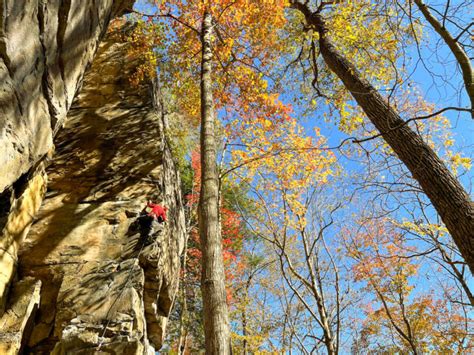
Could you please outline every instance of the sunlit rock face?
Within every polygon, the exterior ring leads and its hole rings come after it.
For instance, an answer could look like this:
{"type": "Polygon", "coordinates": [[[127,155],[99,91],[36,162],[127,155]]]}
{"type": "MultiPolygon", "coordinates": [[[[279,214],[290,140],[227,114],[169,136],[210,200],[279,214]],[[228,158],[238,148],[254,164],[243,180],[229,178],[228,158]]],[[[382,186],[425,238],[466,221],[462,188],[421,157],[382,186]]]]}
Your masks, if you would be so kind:
{"type": "Polygon", "coordinates": [[[44,164],[53,151],[53,138],[64,122],[68,111],[81,84],[84,72],[91,62],[111,19],[128,11],[133,4],[133,0],[0,0],[0,276],[0,316],[4,312],[10,285],[15,273],[18,248],[27,232],[41,203],[46,187],[46,176],[44,172],[44,164]]]}
{"type": "MultiPolygon", "coordinates": [[[[21,243],[17,277],[31,295],[24,303],[25,325],[10,329],[9,334],[21,334],[17,347],[33,353],[82,354],[101,353],[134,354],[152,353],[162,345],[167,318],[173,304],[178,286],[180,259],[185,239],[185,224],[180,191],[180,180],[165,139],[158,86],[150,82],[143,82],[137,87],[131,86],[129,80],[137,65],[136,60],[128,55],[127,45],[117,33],[113,33],[101,44],[91,67],[85,74],[81,90],[69,109],[64,126],[55,137],[56,151],[46,170],[48,180],[46,196],[25,241],[21,243]],[[152,200],[168,207],[168,221],[154,229],[152,235],[144,235],[140,217],[147,200],[152,200]]],[[[15,304],[10,300],[7,309],[15,304]]]]}
{"type": "Polygon", "coordinates": [[[46,1],[18,0],[0,0],[0,167],[0,192],[12,184],[51,149],[54,135],[63,122],[79,87],[86,67],[92,60],[100,39],[106,30],[110,19],[130,9],[133,4],[133,0],[50,0],[46,1]]]}
{"type": "MultiPolygon", "coordinates": [[[[18,179],[13,186],[5,191],[0,198],[4,198],[0,203],[0,279],[0,315],[5,309],[10,284],[14,278],[18,259],[18,251],[41,205],[46,189],[47,178],[44,167],[44,162],[40,163],[18,179]]],[[[1,333],[0,335],[0,344],[1,342],[1,333]]],[[[0,330],[2,329],[0,322],[0,330]]]]}

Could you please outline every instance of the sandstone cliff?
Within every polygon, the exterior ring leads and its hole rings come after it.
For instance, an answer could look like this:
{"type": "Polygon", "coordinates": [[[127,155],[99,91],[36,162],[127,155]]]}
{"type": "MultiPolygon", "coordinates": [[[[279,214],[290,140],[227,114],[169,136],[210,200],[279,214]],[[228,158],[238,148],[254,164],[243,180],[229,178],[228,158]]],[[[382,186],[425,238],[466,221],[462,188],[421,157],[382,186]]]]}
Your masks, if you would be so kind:
{"type": "Polygon", "coordinates": [[[54,134],[59,129],[80,86],[84,71],[93,59],[99,40],[106,31],[110,19],[121,14],[133,5],[134,0],[47,0],[0,0],[0,114],[2,118],[0,122],[0,165],[2,169],[0,176],[0,192],[14,182],[51,149],[54,134]]]}
{"type": "MultiPolygon", "coordinates": [[[[118,35],[109,35],[101,45],[90,68],[85,75],[79,95],[69,104],[69,89],[47,99],[44,78],[29,99],[37,111],[32,110],[31,118],[36,124],[29,123],[24,112],[11,124],[8,116],[1,138],[11,147],[20,147],[7,134],[13,134],[31,148],[20,153],[6,153],[11,162],[2,162],[15,167],[15,173],[1,173],[5,190],[2,197],[1,214],[3,250],[15,249],[7,254],[18,267],[7,298],[4,291],[5,311],[0,320],[0,353],[16,353],[20,350],[33,353],[81,354],[100,353],[134,354],[153,353],[153,349],[161,346],[167,319],[178,287],[179,259],[185,240],[185,227],[179,180],[164,133],[164,116],[161,109],[159,90],[153,83],[144,83],[137,87],[131,87],[128,80],[137,62],[127,54],[127,44],[117,40],[118,35]],[[169,220],[149,238],[144,238],[137,219],[148,198],[160,202],[169,207],[169,220]],[[48,126],[41,132],[30,129],[49,119],[48,126]],[[46,156],[54,136],[56,152],[46,156]],[[15,132],[23,132],[15,124],[25,127],[29,134],[24,137],[15,132]],[[50,109],[53,101],[59,104],[57,111],[50,109]],[[14,256],[19,247],[19,262],[14,256]],[[45,103],[48,110],[38,109],[45,103]]],[[[82,72],[94,53],[94,48],[110,17],[123,11],[128,5],[110,1],[57,1],[76,9],[78,27],[76,33],[89,20],[89,43],[76,49],[75,54],[63,59],[56,58],[60,71],[67,67],[70,59],[82,72]],[[101,18],[105,12],[107,19],[103,21],[93,20],[101,18]]],[[[73,71],[57,75],[61,85],[75,91],[80,85],[82,75],[73,71]]],[[[38,13],[38,20],[44,20],[48,15],[38,13]]],[[[22,97],[10,104],[18,105],[22,97]]],[[[9,106],[2,101],[2,108],[9,106]]]]}
{"type": "Polygon", "coordinates": [[[110,19],[127,11],[133,5],[133,0],[0,0],[0,208],[0,230],[2,234],[0,241],[0,315],[4,309],[6,292],[14,271],[18,246],[25,235],[40,204],[46,181],[43,171],[43,162],[46,154],[52,150],[54,136],[63,123],[75,95],[82,82],[83,73],[94,57],[100,39],[106,32],[110,19]]]}

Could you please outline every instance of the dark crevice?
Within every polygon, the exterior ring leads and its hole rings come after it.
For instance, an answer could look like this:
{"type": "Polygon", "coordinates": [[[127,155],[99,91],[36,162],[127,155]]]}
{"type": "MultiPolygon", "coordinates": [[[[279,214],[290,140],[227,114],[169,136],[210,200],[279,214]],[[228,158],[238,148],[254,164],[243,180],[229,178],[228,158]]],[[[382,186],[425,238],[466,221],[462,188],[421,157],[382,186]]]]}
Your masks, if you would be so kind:
{"type": "MultiPolygon", "coordinates": [[[[98,13],[98,11],[99,7],[96,6],[95,1],[96,0],[93,0],[93,2],[92,6],[89,7],[89,16],[90,20],[89,25],[89,32],[92,34],[94,31],[94,13],[93,9],[95,8],[98,13]]],[[[98,23],[99,29],[100,27],[100,23],[99,16],[96,17],[98,23]]],[[[94,56],[95,58],[95,55],[94,56]]]]}
{"type": "Polygon", "coordinates": [[[42,2],[38,2],[38,10],[37,15],[39,30],[39,38],[41,45],[43,57],[43,63],[44,67],[42,77],[42,82],[41,82],[43,94],[46,100],[50,117],[51,128],[54,132],[57,121],[59,120],[59,113],[54,104],[53,99],[54,95],[50,79],[47,56],[47,49],[44,42],[45,26],[44,7],[46,6],[42,2]]]}
{"type": "Polygon", "coordinates": [[[64,46],[65,34],[68,22],[68,19],[71,7],[71,0],[62,0],[60,6],[58,10],[58,27],[56,39],[57,43],[57,47],[58,63],[60,71],[61,78],[63,82],[65,96],[68,97],[66,83],[65,64],[64,59],[62,55],[63,48],[64,46]]]}
{"type": "Polygon", "coordinates": [[[27,188],[30,174],[30,172],[28,172],[23,174],[14,182],[13,187],[13,194],[15,199],[16,199],[20,198],[23,193],[26,189],[27,188]]]}
{"type": "Polygon", "coordinates": [[[3,230],[8,220],[8,218],[12,203],[13,192],[13,188],[10,187],[2,192],[0,195],[0,231],[4,231],[3,230]]]}
{"type": "Polygon", "coordinates": [[[6,10],[6,4],[1,3],[0,6],[0,57],[3,61],[8,72],[9,76],[12,81],[13,92],[17,102],[17,106],[21,116],[23,116],[23,112],[22,101],[15,85],[14,76],[14,72],[12,64],[10,59],[7,53],[7,49],[6,40],[7,36],[5,32],[5,20],[7,8],[6,10]]]}
{"type": "Polygon", "coordinates": [[[47,156],[43,156],[36,161],[31,167],[28,171],[21,175],[12,185],[14,198],[18,200],[25,191],[28,186],[28,184],[32,177],[33,177],[42,171],[43,167],[40,165],[48,160],[47,156]]]}

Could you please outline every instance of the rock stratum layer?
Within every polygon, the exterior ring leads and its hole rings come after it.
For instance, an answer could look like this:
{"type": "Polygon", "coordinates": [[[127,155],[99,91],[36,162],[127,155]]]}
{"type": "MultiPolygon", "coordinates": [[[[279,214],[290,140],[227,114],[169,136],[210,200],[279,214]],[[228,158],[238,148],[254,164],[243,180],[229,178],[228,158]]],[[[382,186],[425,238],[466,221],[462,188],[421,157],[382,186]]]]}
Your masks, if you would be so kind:
{"type": "MultiPolygon", "coordinates": [[[[54,157],[41,160],[30,159],[29,172],[7,189],[11,201],[0,206],[9,211],[3,221],[4,235],[7,228],[16,230],[19,252],[16,277],[5,300],[5,311],[0,320],[0,353],[89,354],[94,353],[151,354],[161,346],[168,316],[178,287],[180,260],[185,241],[185,223],[180,190],[180,181],[164,133],[164,119],[157,85],[147,82],[133,88],[128,80],[138,62],[127,54],[128,44],[119,40],[119,33],[109,34],[101,45],[90,68],[85,75],[80,92],[70,106],[64,105],[68,117],[50,121],[64,126],[55,137],[56,150],[54,157]],[[148,199],[168,206],[168,220],[149,236],[144,235],[139,216],[148,199]]],[[[90,1],[103,6],[110,1],[90,1]]],[[[110,14],[117,10],[110,6],[110,14]]]]}

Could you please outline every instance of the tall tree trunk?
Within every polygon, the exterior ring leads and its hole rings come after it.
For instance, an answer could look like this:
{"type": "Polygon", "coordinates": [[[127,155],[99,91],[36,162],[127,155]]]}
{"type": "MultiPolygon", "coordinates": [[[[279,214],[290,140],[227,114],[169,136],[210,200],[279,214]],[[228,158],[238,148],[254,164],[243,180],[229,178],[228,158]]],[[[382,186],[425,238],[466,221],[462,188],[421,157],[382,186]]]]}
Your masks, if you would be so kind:
{"type": "Polygon", "coordinates": [[[230,341],[229,320],[225,294],[224,271],[220,230],[218,197],[219,183],[216,160],[215,115],[213,106],[212,83],[211,73],[212,69],[212,16],[206,12],[203,19],[201,32],[202,52],[201,75],[201,133],[200,137],[201,151],[201,186],[199,206],[199,229],[202,251],[202,273],[201,286],[203,302],[203,311],[206,354],[230,354],[230,341]]]}
{"type": "Polygon", "coordinates": [[[248,343],[247,339],[248,333],[247,309],[247,301],[249,298],[249,291],[254,273],[250,273],[247,280],[245,287],[245,293],[244,304],[243,308],[241,312],[242,325],[243,345],[243,355],[247,355],[248,353],[248,343]]]}
{"type": "Polygon", "coordinates": [[[474,119],[474,72],[471,65],[469,57],[463,48],[451,34],[432,14],[426,4],[425,4],[420,0],[413,0],[418,7],[427,21],[430,23],[433,28],[441,37],[448,46],[455,57],[461,69],[466,90],[471,102],[471,115],[474,119]]]}
{"type": "MultiPolygon", "coordinates": [[[[187,341],[188,331],[188,313],[187,304],[186,281],[186,276],[187,252],[188,252],[187,248],[188,240],[186,240],[184,249],[183,253],[182,268],[182,281],[180,285],[181,291],[181,307],[180,322],[179,333],[178,350],[178,354],[181,355],[185,354],[187,341]]],[[[190,216],[188,216],[188,224],[186,229],[189,233],[190,229],[189,226],[190,216]]]]}
{"type": "Polygon", "coordinates": [[[243,343],[242,347],[243,349],[242,351],[243,355],[247,355],[248,353],[247,349],[248,345],[247,336],[248,335],[247,328],[247,316],[246,311],[247,313],[246,307],[245,305],[242,311],[241,310],[242,327],[243,343]]]}
{"type": "Polygon", "coordinates": [[[360,76],[357,70],[337,49],[328,37],[326,25],[320,13],[311,11],[305,4],[292,0],[292,6],[302,12],[308,25],[312,26],[319,34],[320,51],[328,67],[339,77],[385,140],[409,170],[430,200],[445,224],[465,260],[474,275],[474,205],[463,187],[432,149],[423,140],[421,136],[412,130],[398,114],[377,91],[374,87],[360,76]]]}

